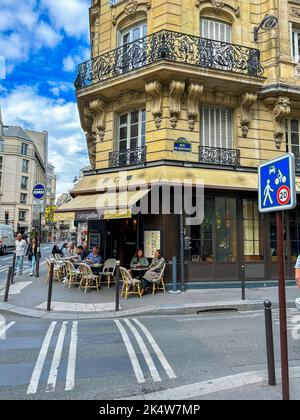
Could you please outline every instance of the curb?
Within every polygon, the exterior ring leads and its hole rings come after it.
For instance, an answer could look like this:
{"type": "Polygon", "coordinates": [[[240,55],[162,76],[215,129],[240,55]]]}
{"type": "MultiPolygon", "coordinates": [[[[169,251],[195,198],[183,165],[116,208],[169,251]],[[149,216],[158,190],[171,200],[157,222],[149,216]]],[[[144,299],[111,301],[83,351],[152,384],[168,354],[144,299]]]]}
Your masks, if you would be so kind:
{"type": "MultiPolygon", "coordinates": [[[[72,312],[51,312],[15,306],[8,303],[0,303],[0,313],[19,315],[31,318],[48,319],[84,320],[85,319],[110,319],[137,316],[158,316],[189,315],[203,313],[229,311],[243,312],[252,310],[263,310],[263,301],[254,300],[252,301],[213,302],[211,303],[198,303],[174,305],[147,306],[133,309],[121,310],[118,312],[113,311],[101,312],[94,312],[86,313],[80,312],[76,313],[72,312]]],[[[291,308],[295,308],[295,300],[287,301],[287,307],[291,308]]],[[[278,302],[273,302],[272,307],[277,310],[279,306],[278,302]]]]}

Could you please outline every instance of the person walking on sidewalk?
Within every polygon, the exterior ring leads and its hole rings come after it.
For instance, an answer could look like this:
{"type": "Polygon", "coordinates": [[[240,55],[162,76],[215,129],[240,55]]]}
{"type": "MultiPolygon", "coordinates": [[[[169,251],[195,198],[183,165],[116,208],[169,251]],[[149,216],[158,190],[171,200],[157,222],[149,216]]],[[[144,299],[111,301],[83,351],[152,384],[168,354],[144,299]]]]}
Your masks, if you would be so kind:
{"type": "Polygon", "coordinates": [[[30,261],[30,276],[32,276],[34,275],[37,257],[38,254],[41,259],[41,254],[38,250],[37,242],[36,238],[33,238],[30,243],[27,250],[26,256],[28,257],[28,261],[30,261]]]}
{"type": "Polygon", "coordinates": [[[21,275],[23,270],[24,259],[26,251],[27,245],[26,241],[23,238],[22,234],[18,234],[15,242],[16,254],[16,275],[21,275]]]}

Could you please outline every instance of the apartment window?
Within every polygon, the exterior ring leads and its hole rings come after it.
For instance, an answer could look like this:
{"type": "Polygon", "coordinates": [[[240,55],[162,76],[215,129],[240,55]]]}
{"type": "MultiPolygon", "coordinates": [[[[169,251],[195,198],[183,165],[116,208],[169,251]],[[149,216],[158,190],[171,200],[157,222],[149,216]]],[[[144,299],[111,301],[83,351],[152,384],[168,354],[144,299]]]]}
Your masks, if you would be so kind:
{"type": "Polygon", "coordinates": [[[0,138],[0,153],[3,152],[4,152],[4,140],[1,140],[0,138]]]}
{"type": "Polygon", "coordinates": [[[28,144],[24,143],[22,143],[21,148],[21,154],[25,156],[29,155],[28,154],[28,144]]]}
{"type": "Polygon", "coordinates": [[[202,120],[201,123],[201,143],[203,146],[212,147],[232,149],[233,145],[233,120],[232,111],[224,108],[203,107],[201,111],[202,120]]]}
{"type": "Polygon", "coordinates": [[[300,120],[296,119],[290,119],[286,120],[286,136],[287,152],[293,152],[296,157],[300,157],[300,143],[299,138],[300,140],[300,120]]]}
{"type": "Polygon", "coordinates": [[[119,116],[118,145],[119,152],[124,152],[129,149],[130,150],[134,150],[138,147],[145,146],[146,116],[146,112],[144,108],[140,110],[136,110],[128,113],[123,114],[119,116]]]}
{"type": "Polygon", "coordinates": [[[2,181],[3,165],[3,156],[0,156],[0,189],[2,186],[2,181]]]}
{"type": "Polygon", "coordinates": [[[23,193],[21,193],[20,196],[20,203],[23,204],[27,204],[27,194],[23,193]]]}
{"type": "Polygon", "coordinates": [[[291,26],[291,44],[292,56],[295,61],[298,62],[300,61],[300,29],[294,28],[296,27],[291,26]]]}
{"type": "Polygon", "coordinates": [[[29,160],[23,159],[22,162],[22,172],[27,173],[29,173],[29,162],[30,164],[29,160]]]}
{"type": "Polygon", "coordinates": [[[26,190],[28,189],[28,177],[24,176],[22,176],[21,179],[21,189],[26,190]]]}
{"type": "Polygon", "coordinates": [[[25,222],[26,220],[26,210],[19,210],[19,221],[21,221],[25,222]]]}
{"type": "Polygon", "coordinates": [[[146,57],[143,57],[143,52],[144,50],[146,55],[146,47],[145,40],[141,39],[146,36],[147,32],[147,26],[145,22],[142,22],[128,29],[121,31],[119,40],[119,44],[122,48],[122,70],[125,72],[130,70],[141,66],[145,60],[146,57]],[[134,41],[134,47],[129,45],[134,41]]]}
{"type": "Polygon", "coordinates": [[[224,42],[231,43],[231,38],[232,38],[231,34],[232,32],[231,25],[219,21],[208,19],[201,19],[201,36],[204,38],[210,39],[212,40],[224,42]]]}
{"type": "Polygon", "coordinates": [[[246,260],[258,259],[262,259],[261,245],[260,240],[260,220],[257,200],[247,199],[243,199],[243,207],[244,241],[244,251],[246,260]]]}

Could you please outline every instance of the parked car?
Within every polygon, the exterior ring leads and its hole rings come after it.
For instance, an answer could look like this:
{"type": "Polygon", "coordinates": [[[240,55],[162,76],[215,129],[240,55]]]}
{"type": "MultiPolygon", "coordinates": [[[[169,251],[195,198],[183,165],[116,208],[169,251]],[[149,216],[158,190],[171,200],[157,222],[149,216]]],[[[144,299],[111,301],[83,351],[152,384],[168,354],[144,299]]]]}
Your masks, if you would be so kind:
{"type": "Polygon", "coordinates": [[[10,225],[0,224],[0,254],[3,255],[7,252],[10,251],[14,251],[15,247],[15,243],[14,232],[13,227],[10,225]]]}

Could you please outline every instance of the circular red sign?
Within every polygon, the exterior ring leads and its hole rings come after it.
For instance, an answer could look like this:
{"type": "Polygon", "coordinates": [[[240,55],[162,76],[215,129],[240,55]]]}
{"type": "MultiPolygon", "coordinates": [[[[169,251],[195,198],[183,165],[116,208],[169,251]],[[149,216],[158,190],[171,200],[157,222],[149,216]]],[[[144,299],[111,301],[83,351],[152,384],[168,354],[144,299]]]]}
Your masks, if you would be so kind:
{"type": "Polygon", "coordinates": [[[290,188],[289,187],[284,185],[279,188],[277,192],[277,200],[280,205],[286,205],[290,200],[290,196],[291,196],[290,192],[290,188]]]}

